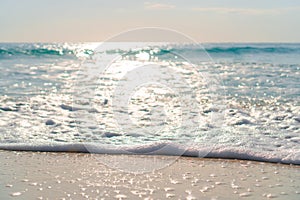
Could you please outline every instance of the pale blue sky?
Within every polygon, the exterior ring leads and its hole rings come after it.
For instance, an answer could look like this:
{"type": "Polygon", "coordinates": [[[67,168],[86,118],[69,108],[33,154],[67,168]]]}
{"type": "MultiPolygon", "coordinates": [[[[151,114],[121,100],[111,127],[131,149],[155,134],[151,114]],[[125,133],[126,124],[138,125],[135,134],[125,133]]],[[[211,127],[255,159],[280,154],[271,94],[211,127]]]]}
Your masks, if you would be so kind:
{"type": "Polygon", "coordinates": [[[20,0],[0,0],[0,42],[58,42],[101,41],[121,32],[134,28],[148,26],[153,26],[174,29],[184,33],[201,42],[300,42],[300,0],[172,0],[155,0],[142,1],[137,0],[20,0]]]}

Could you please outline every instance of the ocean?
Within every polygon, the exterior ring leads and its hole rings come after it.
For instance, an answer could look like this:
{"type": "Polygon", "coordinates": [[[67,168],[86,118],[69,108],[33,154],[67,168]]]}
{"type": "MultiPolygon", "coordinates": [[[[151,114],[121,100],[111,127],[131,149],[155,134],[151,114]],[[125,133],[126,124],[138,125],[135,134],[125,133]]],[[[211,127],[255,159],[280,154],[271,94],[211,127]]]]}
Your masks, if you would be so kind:
{"type": "Polygon", "coordinates": [[[55,151],[69,151],[116,154],[144,154],[242,159],[271,162],[277,162],[289,164],[300,164],[300,44],[262,43],[229,43],[196,45],[192,44],[152,43],[117,43],[0,43],[0,149],[8,150],[55,151]]]}

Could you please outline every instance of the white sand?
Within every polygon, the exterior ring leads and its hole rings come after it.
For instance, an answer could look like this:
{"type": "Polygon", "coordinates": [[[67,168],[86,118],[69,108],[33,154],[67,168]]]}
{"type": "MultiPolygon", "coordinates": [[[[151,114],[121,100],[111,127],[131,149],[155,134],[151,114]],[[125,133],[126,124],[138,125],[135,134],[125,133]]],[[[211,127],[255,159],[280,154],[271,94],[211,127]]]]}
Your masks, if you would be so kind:
{"type": "Polygon", "coordinates": [[[162,156],[95,155],[72,153],[49,153],[0,151],[0,199],[125,199],[249,199],[300,199],[300,167],[287,165],[242,161],[202,159],[182,157],[176,160],[172,157],[162,156]],[[139,173],[131,173],[120,171],[116,167],[126,171],[134,171],[139,173]],[[157,168],[162,168],[151,172],[141,172],[157,168]]]}

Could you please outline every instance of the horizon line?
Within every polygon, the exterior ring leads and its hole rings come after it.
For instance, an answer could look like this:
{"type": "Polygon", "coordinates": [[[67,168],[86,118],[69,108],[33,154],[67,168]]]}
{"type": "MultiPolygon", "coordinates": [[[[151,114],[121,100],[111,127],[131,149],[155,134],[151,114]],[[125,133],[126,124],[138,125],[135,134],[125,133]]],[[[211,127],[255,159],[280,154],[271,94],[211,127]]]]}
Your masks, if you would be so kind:
{"type": "MultiPolygon", "coordinates": [[[[0,41],[1,44],[8,43],[14,44],[23,43],[23,44],[30,43],[102,43],[106,42],[111,43],[176,43],[176,42],[172,42],[154,41],[109,41],[0,41]]],[[[206,41],[204,42],[196,41],[197,43],[204,44],[249,44],[294,44],[300,44],[300,41],[206,41]]],[[[179,43],[188,43],[186,42],[178,42],[179,43]]]]}

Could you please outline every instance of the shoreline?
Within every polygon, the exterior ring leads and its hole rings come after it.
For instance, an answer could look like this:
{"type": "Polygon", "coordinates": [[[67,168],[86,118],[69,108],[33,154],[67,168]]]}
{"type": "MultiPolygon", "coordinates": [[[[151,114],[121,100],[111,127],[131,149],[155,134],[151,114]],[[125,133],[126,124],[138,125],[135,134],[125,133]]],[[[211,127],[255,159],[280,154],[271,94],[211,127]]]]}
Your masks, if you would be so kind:
{"type": "Polygon", "coordinates": [[[18,150],[0,149],[0,153],[3,152],[15,152],[42,153],[55,153],[59,154],[61,153],[76,154],[80,154],[105,155],[120,156],[124,155],[131,156],[160,156],[165,157],[163,156],[170,157],[175,157],[192,158],[197,159],[212,160],[218,160],[216,161],[224,160],[236,162],[241,161],[255,162],[259,163],[276,164],[285,165],[299,167],[300,169],[300,164],[289,163],[283,162],[269,161],[257,159],[253,159],[249,158],[250,159],[244,158],[227,157],[223,157],[211,156],[199,157],[191,155],[186,155],[184,154],[180,156],[179,155],[175,155],[155,154],[148,154],[130,153],[126,154],[120,153],[95,153],[87,151],[78,151],[74,150],[62,151],[55,151],[49,150],[45,151],[41,150],[34,151],[36,150],[18,150]]]}
{"type": "Polygon", "coordinates": [[[0,150],[1,173],[0,178],[0,199],[108,199],[163,199],[167,198],[174,199],[267,199],[271,198],[280,199],[300,199],[300,167],[296,165],[277,164],[271,163],[241,160],[216,159],[187,157],[161,156],[89,154],[85,153],[11,151],[0,150]]]}
{"type": "Polygon", "coordinates": [[[184,145],[167,143],[156,143],[149,145],[143,145],[129,146],[117,147],[109,145],[105,145],[99,146],[92,143],[69,143],[63,144],[57,143],[38,145],[27,144],[23,143],[12,144],[0,144],[0,150],[9,151],[41,152],[78,153],[104,154],[115,155],[133,155],[137,156],[142,155],[153,155],[183,157],[189,157],[202,158],[242,160],[251,161],[271,163],[276,163],[291,165],[289,164],[300,166],[300,161],[297,152],[284,151],[278,152],[261,152],[247,148],[245,149],[236,147],[216,146],[212,148],[210,147],[194,148],[196,147],[188,148],[184,145]]]}

